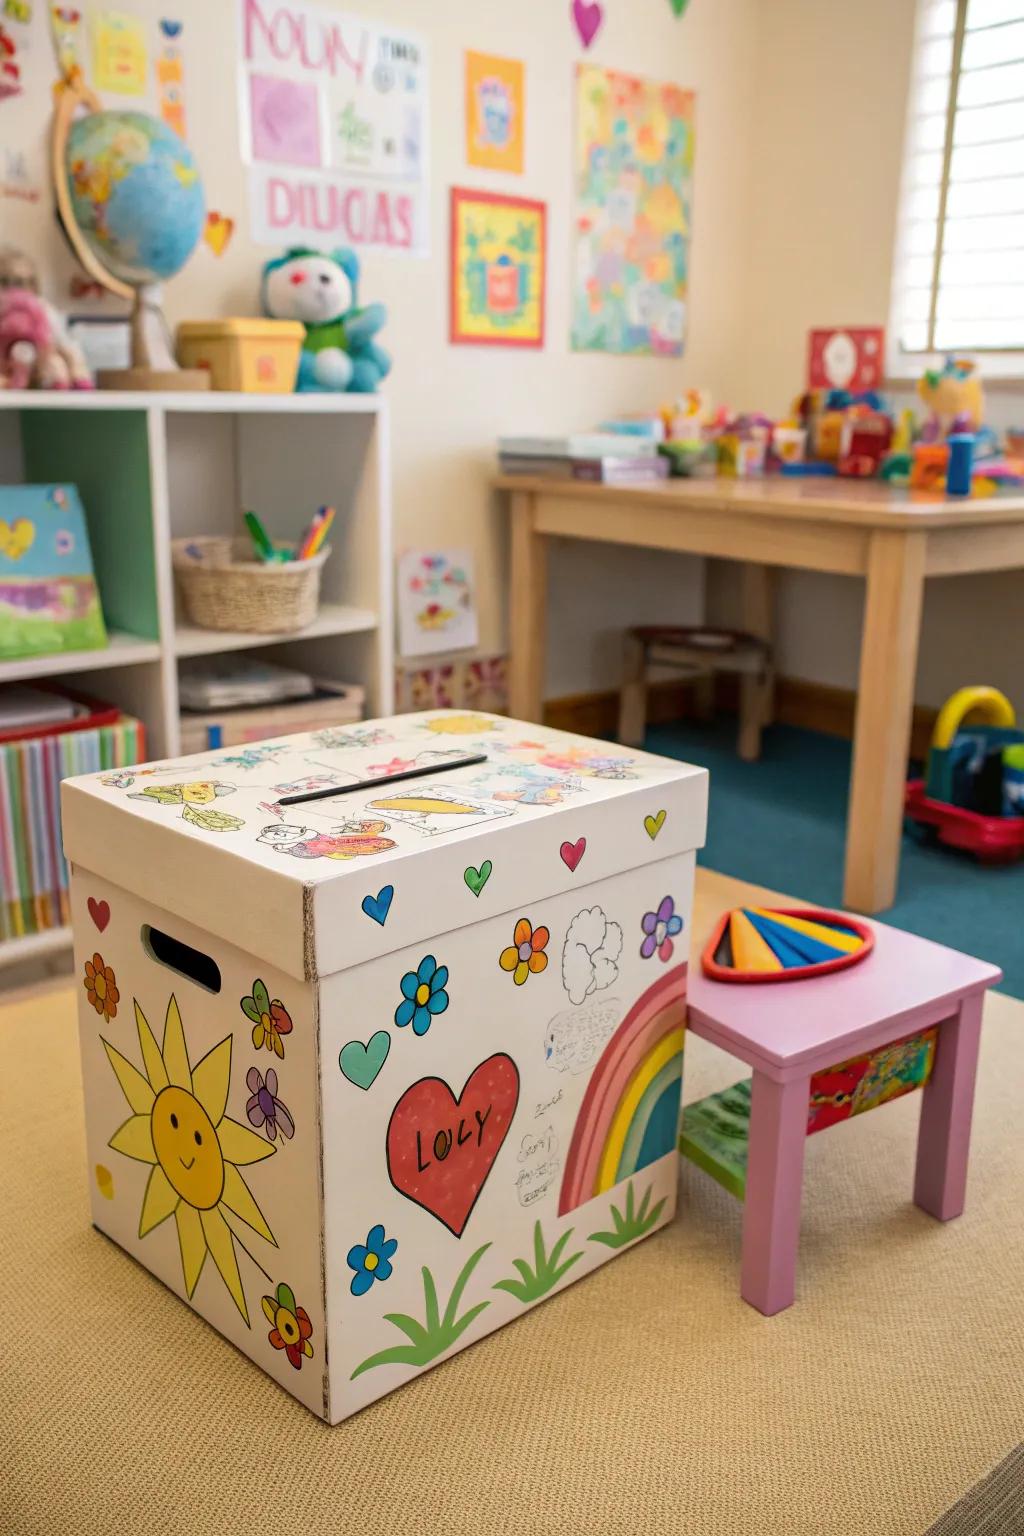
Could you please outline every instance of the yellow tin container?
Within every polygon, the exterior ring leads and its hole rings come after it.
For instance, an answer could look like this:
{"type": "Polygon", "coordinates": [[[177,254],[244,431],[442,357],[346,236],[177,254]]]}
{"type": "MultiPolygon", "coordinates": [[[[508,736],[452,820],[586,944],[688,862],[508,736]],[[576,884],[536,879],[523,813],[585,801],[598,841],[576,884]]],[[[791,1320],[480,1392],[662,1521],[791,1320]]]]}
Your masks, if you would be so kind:
{"type": "Polygon", "coordinates": [[[209,371],[214,390],[260,393],[289,393],[294,390],[305,329],[299,321],[258,318],[226,318],[217,320],[183,322],[178,326],[177,339],[178,360],[183,368],[201,368],[209,371]]]}

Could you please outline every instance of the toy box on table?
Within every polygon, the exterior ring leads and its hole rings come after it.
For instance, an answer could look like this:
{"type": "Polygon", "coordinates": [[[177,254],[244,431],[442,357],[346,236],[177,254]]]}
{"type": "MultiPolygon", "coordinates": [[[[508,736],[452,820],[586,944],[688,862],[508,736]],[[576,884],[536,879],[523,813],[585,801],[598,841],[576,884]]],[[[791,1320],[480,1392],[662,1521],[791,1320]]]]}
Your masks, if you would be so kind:
{"type": "Polygon", "coordinates": [[[695,852],[704,840],[708,775],[701,769],[507,719],[447,711],[358,724],[64,783],[64,833],[72,890],[93,1221],[314,1412],[335,1423],[505,1322],[670,1219],[674,1210],[688,944],[695,852]]]}

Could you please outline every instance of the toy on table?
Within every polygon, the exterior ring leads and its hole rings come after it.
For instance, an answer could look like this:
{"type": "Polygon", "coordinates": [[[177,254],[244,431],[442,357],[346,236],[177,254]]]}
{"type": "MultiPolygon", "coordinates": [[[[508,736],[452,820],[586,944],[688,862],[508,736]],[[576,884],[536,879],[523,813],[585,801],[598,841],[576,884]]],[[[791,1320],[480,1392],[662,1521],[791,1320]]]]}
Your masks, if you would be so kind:
{"type": "Polygon", "coordinates": [[[844,416],[840,437],[840,448],[837,466],[839,474],[846,477],[871,478],[878,474],[891,446],[894,434],[893,421],[885,413],[865,407],[852,407],[844,416]]]}
{"type": "Polygon", "coordinates": [[[949,445],[945,442],[918,442],[913,447],[909,483],[911,489],[935,492],[942,492],[945,488],[949,462],[949,445]]]}
{"type": "Polygon", "coordinates": [[[940,369],[928,369],[918,383],[918,394],[931,413],[922,430],[921,440],[927,442],[941,441],[954,432],[978,432],[982,426],[984,413],[984,396],[981,381],[974,362],[949,355],[940,369]]]}
{"type": "Polygon", "coordinates": [[[386,322],[386,308],[378,302],[362,308],[357,305],[358,258],[354,251],[343,247],[326,254],[306,247],[295,247],[264,265],[262,281],[262,304],[269,317],[302,321],[306,330],[295,388],[300,392],[374,392],[391,370],[390,356],[373,340],[386,322]]]}
{"type": "Polygon", "coordinates": [[[717,981],[741,983],[787,982],[803,980],[844,969],[866,958],[875,943],[871,929],[857,920],[828,910],[808,909],[737,908],[722,914],[702,954],[703,974],[717,981]]]}
{"type": "Polygon", "coordinates": [[[0,387],[91,390],[94,386],[84,355],[72,339],[58,310],[41,295],[37,267],[30,257],[13,247],[0,248],[0,387]]]}
{"type": "Polygon", "coordinates": [[[966,687],[953,694],[938,714],[924,779],[908,783],[904,810],[911,822],[935,830],[941,842],[974,853],[981,861],[994,862],[1013,859],[1024,853],[1024,731],[1017,727],[1013,706],[1003,694],[991,687],[966,687]]]}
{"type": "Polygon", "coordinates": [[[975,444],[974,434],[968,433],[954,433],[949,436],[949,457],[946,482],[946,490],[949,495],[970,496],[972,489],[972,474],[975,444]]]}

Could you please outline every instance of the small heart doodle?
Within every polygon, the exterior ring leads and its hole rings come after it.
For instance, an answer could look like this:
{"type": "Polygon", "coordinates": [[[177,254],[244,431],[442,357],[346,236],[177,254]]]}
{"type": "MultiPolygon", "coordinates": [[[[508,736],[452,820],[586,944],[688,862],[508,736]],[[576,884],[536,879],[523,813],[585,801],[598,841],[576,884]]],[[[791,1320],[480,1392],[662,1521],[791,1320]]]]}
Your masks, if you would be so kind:
{"type": "Polygon", "coordinates": [[[101,1195],[108,1200],[114,1200],[114,1188],[113,1177],[109,1168],[102,1164],[95,1164],[95,1176],[97,1187],[101,1195]]]}
{"type": "Polygon", "coordinates": [[[571,13],[577,32],[584,47],[588,48],[598,33],[604,18],[603,7],[595,0],[572,0],[571,13]]]}
{"type": "Polygon", "coordinates": [[[111,914],[109,904],[106,900],[97,900],[90,896],[87,902],[87,907],[91,918],[100,933],[104,932],[109,922],[111,914]]]}
{"type": "Polygon", "coordinates": [[[685,12],[688,6],[689,0],[670,0],[670,4],[674,13],[677,18],[681,18],[685,12]]]}
{"type": "Polygon", "coordinates": [[[585,837],[581,837],[574,844],[566,841],[561,844],[560,851],[560,857],[571,872],[575,872],[586,850],[587,843],[585,837]]]}
{"type": "Polygon", "coordinates": [[[362,910],[367,916],[382,926],[385,924],[391,907],[394,895],[394,886],[389,884],[382,888],[375,897],[371,895],[365,896],[361,904],[362,910]]]}
{"type": "Polygon", "coordinates": [[[469,1077],[457,1098],[446,1081],[434,1076],[413,1083],[396,1103],[388,1125],[386,1143],[387,1171],[395,1189],[435,1217],[456,1236],[460,1237],[508,1133],[519,1099],[519,1072],[513,1060],[506,1053],[496,1053],[481,1063],[469,1077]]]}
{"type": "Polygon", "coordinates": [[[389,1054],[391,1040],[387,1031],[379,1030],[373,1034],[366,1045],[356,1039],[345,1044],[339,1053],[339,1067],[344,1076],[357,1087],[368,1091],[379,1074],[389,1054]]]}
{"type": "Polygon", "coordinates": [[[644,819],[644,827],[649,837],[652,841],[656,839],[665,822],[667,813],[665,809],[660,809],[656,815],[647,814],[644,819]]]}
{"type": "Polygon", "coordinates": [[[11,524],[0,518],[0,554],[13,561],[20,560],[28,551],[34,542],[36,531],[34,523],[26,518],[19,518],[11,524]]]}
{"type": "Polygon", "coordinates": [[[479,868],[467,867],[464,872],[464,878],[466,884],[475,897],[479,896],[490,877],[493,869],[492,861],[484,860],[479,868]]]}

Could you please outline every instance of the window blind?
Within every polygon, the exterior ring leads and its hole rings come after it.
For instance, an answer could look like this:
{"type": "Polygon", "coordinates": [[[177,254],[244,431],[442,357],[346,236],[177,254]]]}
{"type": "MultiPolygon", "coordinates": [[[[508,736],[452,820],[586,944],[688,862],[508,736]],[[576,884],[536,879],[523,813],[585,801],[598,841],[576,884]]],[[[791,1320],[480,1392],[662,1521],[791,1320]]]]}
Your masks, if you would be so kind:
{"type": "Polygon", "coordinates": [[[902,188],[900,234],[894,285],[891,332],[900,353],[1024,352],[1024,0],[920,0],[902,188]]]}

